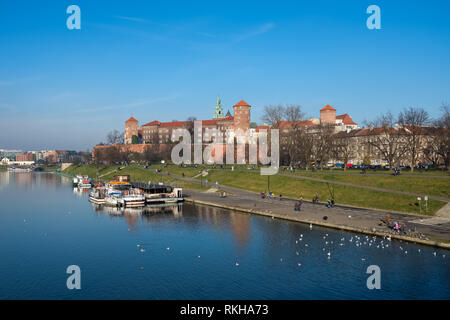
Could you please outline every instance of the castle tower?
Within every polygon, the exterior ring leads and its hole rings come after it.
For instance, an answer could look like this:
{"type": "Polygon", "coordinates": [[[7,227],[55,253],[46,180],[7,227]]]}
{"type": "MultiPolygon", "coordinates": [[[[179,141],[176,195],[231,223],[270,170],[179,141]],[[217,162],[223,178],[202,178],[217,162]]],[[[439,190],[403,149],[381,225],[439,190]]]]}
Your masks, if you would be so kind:
{"type": "Polygon", "coordinates": [[[234,112],[234,129],[241,129],[244,131],[248,130],[250,127],[250,105],[248,104],[243,100],[242,100],[233,106],[234,112]]]}
{"type": "Polygon", "coordinates": [[[221,104],[221,100],[218,96],[215,108],[215,110],[213,118],[215,119],[219,119],[223,118],[223,110],[221,104]]]}
{"type": "Polygon", "coordinates": [[[137,120],[131,116],[125,123],[125,139],[124,143],[127,144],[131,144],[133,135],[138,136],[139,125],[138,120],[137,120]]]}
{"type": "Polygon", "coordinates": [[[326,105],[325,107],[320,110],[320,123],[323,124],[336,124],[336,109],[335,109],[329,105],[326,105]]]}

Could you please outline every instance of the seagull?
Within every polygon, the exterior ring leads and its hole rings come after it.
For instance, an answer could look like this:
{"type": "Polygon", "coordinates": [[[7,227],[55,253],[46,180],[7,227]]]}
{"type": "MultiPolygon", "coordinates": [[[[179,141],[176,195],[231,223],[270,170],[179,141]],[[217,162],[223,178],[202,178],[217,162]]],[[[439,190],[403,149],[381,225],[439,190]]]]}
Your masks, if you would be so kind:
{"type": "Polygon", "coordinates": [[[300,267],[301,265],[301,263],[296,264],[300,267]]]}
{"type": "Polygon", "coordinates": [[[235,266],[239,266],[239,263],[237,262],[236,261],[235,266]]]}
{"type": "Polygon", "coordinates": [[[166,250],[170,250],[169,246],[168,248],[167,246],[166,250]]]}
{"type": "Polygon", "coordinates": [[[140,252],[145,252],[145,250],[146,249],[142,248],[141,247],[140,252]]]}
{"type": "Polygon", "coordinates": [[[312,230],[312,224],[310,224],[310,230],[312,230]]]}

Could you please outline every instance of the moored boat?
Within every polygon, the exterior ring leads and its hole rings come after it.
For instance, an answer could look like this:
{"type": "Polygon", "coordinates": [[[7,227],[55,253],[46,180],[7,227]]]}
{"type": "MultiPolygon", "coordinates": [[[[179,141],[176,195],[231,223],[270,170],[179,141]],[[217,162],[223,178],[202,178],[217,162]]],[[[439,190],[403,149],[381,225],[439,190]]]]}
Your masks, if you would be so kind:
{"type": "Polygon", "coordinates": [[[132,188],[128,191],[123,192],[122,196],[120,197],[118,201],[120,206],[127,207],[138,207],[145,206],[146,200],[145,196],[137,189],[132,188]]]}
{"type": "Polygon", "coordinates": [[[90,188],[92,187],[92,183],[90,178],[88,176],[84,176],[80,179],[78,179],[78,188],[90,188]]]}
{"type": "Polygon", "coordinates": [[[94,188],[89,194],[89,200],[94,203],[99,204],[104,204],[106,200],[105,188],[101,187],[96,187],[98,188],[94,188]]]}
{"type": "Polygon", "coordinates": [[[165,203],[175,203],[184,201],[184,198],[182,196],[182,188],[178,188],[166,187],[164,188],[166,189],[161,192],[157,192],[159,191],[153,193],[151,192],[145,193],[145,195],[146,203],[150,204],[165,203]]]}

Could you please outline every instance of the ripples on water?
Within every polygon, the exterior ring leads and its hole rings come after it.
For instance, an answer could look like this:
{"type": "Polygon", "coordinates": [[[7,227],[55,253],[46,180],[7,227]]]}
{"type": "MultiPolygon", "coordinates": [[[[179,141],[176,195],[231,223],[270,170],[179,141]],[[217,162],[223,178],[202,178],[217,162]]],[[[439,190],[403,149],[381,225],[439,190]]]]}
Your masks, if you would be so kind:
{"type": "Polygon", "coordinates": [[[15,173],[1,172],[0,177],[0,255],[0,299],[7,299],[217,299],[450,299],[449,251],[424,246],[317,227],[311,230],[307,225],[189,204],[153,208],[117,210],[96,206],[88,202],[87,193],[72,189],[70,179],[47,173],[15,173]],[[67,290],[65,269],[72,264],[81,266],[81,290],[67,290]],[[374,264],[381,268],[381,290],[370,290],[366,288],[367,267],[374,264]]]}

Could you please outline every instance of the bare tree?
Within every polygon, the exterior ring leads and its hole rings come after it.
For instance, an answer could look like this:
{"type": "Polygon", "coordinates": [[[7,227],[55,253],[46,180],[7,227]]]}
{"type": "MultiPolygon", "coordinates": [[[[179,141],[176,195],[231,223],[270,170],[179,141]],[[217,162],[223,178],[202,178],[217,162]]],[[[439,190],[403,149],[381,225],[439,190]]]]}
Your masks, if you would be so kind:
{"type": "Polygon", "coordinates": [[[405,129],[410,132],[405,137],[407,141],[406,146],[409,157],[409,162],[411,167],[411,171],[413,171],[415,166],[417,163],[419,156],[422,152],[424,147],[424,142],[425,134],[427,129],[426,127],[429,123],[429,117],[428,112],[421,108],[411,108],[404,109],[399,115],[398,123],[405,129]]]}
{"type": "Polygon", "coordinates": [[[288,157],[290,166],[294,165],[298,160],[300,151],[299,144],[301,140],[302,134],[305,129],[301,122],[304,118],[304,114],[301,110],[300,106],[291,105],[284,108],[284,117],[286,120],[286,126],[283,128],[281,128],[282,133],[281,134],[288,157]]]}
{"type": "Polygon", "coordinates": [[[347,165],[351,157],[353,156],[354,152],[353,148],[354,144],[352,140],[353,136],[353,132],[340,131],[342,132],[337,133],[333,136],[332,149],[332,153],[334,157],[338,160],[343,162],[344,168],[344,172],[347,168],[347,165]]]}
{"type": "Polygon", "coordinates": [[[113,130],[107,134],[107,144],[123,144],[124,142],[124,133],[117,130],[113,130]]]}
{"type": "Polygon", "coordinates": [[[383,160],[387,162],[391,169],[398,163],[404,155],[406,146],[406,131],[396,127],[396,120],[392,114],[389,112],[380,116],[376,119],[368,123],[369,129],[367,141],[367,144],[377,150],[383,160]]]}
{"type": "Polygon", "coordinates": [[[424,152],[428,159],[435,163],[439,163],[439,160],[442,160],[445,165],[447,170],[450,170],[450,107],[447,105],[442,105],[442,115],[438,119],[434,121],[433,125],[430,129],[427,143],[424,152]]]}
{"type": "Polygon", "coordinates": [[[300,131],[300,136],[297,144],[298,144],[299,151],[298,152],[298,156],[299,162],[301,166],[306,168],[307,171],[310,166],[314,152],[314,134],[310,133],[308,128],[306,126],[304,129],[300,131]]]}
{"type": "Polygon", "coordinates": [[[261,119],[266,123],[268,123],[271,127],[276,128],[278,128],[280,123],[285,115],[285,108],[281,105],[274,106],[270,105],[264,107],[264,111],[263,115],[261,119]]]}
{"type": "Polygon", "coordinates": [[[326,165],[331,157],[332,147],[332,142],[334,131],[334,125],[321,124],[315,127],[314,138],[313,154],[315,162],[320,165],[322,171],[325,164],[326,165]]]}

